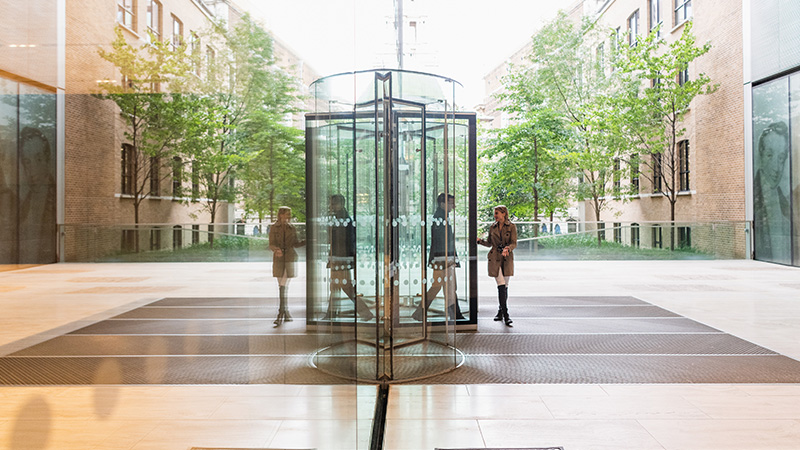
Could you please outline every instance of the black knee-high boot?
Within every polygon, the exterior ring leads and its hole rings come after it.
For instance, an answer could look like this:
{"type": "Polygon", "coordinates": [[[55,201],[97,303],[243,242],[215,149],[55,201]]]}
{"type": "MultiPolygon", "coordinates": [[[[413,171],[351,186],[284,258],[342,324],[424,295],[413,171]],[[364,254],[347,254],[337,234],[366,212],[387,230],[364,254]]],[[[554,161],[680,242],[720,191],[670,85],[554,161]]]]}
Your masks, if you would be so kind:
{"type": "Polygon", "coordinates": [[[279,306],[277,318],[274,322],[275,325],[278,326],[283,322],[289,322],[293,320],[290,314],[288,309],[287,290],[287,286],[279,286],[279,306]]]}
{"type": "Polygon", "coordinates": [[[498,294],[499,306],[498,311],[496,315],[493,320],[495,321],[499,321],[503,320],[503,311],[505,302],[504,297],[504,291],[506,287],[505,285],[498,285],[498,294]]]}
{"type": "Polygon", "coordinates": [[[502,317],[505,324],[510,327],[513,322],[510,318],[508,312],[507,302],[508,296],[508,292],[507,285],[502,285],[501,301],[502,317]]]}

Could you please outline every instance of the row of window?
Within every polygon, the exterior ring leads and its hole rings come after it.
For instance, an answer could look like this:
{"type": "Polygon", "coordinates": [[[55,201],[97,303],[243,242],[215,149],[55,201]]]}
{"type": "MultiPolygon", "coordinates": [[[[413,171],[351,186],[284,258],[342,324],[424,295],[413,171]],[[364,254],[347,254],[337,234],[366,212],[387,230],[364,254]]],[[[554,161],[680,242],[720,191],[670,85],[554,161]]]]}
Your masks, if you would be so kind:
{"type": "MultiPolygon", "coordinates": [[[[678,191],[690,191],[689,177],[690,173],[689,166],[689,150],[690,148],[688,140],[683,140],[677,143],[678,151],[678,191]]],[[[652,159],[653,175],[652,179],[653,183],[653,192],[656,193],[662,192],[664,175],[663,170],[662,154],[651,154],[652,159]]],[[[619,158],[614,159],[614,188],[621,189],[621,180],[619,174],[621,167],[621,162],[619,158]]],[[[639,192],[640,183],[639,172],[638,168],[633,167],[631,173],[630,183],[633,187],[635,192],[639,192]]]]}
{"type": "MultiPolygon", "coordinates": [[[[691,227],[679,226],[677,229],[677,248],[691,248],[691,227]]],[[[663,248],[664,244],[663,239],[663,227],[658,224],[654,224],[649,227],[651,231],[651,248],[663,248]]],[[[637,223],[632,223],[630,227],[630,246],[637,248],[641,246],[640,233],[640,225],[637,223]]],[[[622,243],[622,223],[613,223],[613,238],[615,243],[622,243]]],[[[605,223],[600,223],[598,227],[600,239],[605,241],[605,223]]]]}
{"type": "MultiPolygon", "coordinates": [[[[129,144],[123,144],[121,151],[121,194],[126,195],[133,195],[138,187],[138,177],[141,172],[147,177],[146,183],[149,183],[149,196],[161,196],[161,176],[162,162],[160,157],[152,156],[147,161],[147,167],[139,167],[140,162],[144,164],[144,160],[138,161],[134,147],[129,144]]],[[[175,156],[172,161],[172,197],[183,197],[182,185],[184,162],[180,157],[175,156]]],[[[196,165],[192,162],[191,189],[192,198],[198,198],[200,192],[198,171],[196,165]]]]}
{"type": "MultiPolygon", "coordinates": [[[[121,239],[121,250],[124,252],[131,252],[135,251],[136,230],[122,230],[121,239]]],[[[149,248],[151,251],[162,250],[162,229],[151,229],[149,235],[149,248]]],[[[183,248],[183,240],[184,228],[180,225],[176,225],[172,227],[172,246],[173,250],[183,248]]],[[[192,245],[200,243],[200,225],[191,225],[191,241],[192,245]]]]}
{"type": "MultiPolygon", "coordinates": [[[[673,6],[673,26],[677,26],[682,23],[688,20],[692,17],[692,0],[672,0],[673,6]]],[[[648,29],[652,31],[663,23],[662,16],[662,0],[648,0],[648,29]]],[[[639,32],[639,11],[638,9],[627,19],[627,25],[629,33],[629,44],[634,46],[639,32]]]]}

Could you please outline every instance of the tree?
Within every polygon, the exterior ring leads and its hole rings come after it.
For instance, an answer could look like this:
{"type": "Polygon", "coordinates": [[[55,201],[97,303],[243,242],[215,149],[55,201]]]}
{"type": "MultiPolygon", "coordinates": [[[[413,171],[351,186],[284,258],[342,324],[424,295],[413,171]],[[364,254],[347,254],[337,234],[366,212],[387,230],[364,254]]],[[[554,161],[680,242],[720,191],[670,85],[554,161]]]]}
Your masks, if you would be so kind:
{"type": "Polygon", "coordinates": [[[140,219],[140,207],[143,200],[152,195],[157,195],[162,180],[170,176],[173,171],[164,169],[171,167],[178,143],[183,139],[188,117],[185,112],[194,110],[193,99],[180,93],[160,93],[160,89],[167,86],[187,69],[184,47],[174,48],[153,38],[150,43],[135,47],[127,43],[121,30],[117,28],[111,51],[100,50],[99,55],[118,69],[122,77],[122,83],[106,82],[101,84],[104,93],[95,95],[100,99],[111,100],[116,104],[126,125],[125,135],[127,142],[123,149],[123,194],[131,195],[134,212],[134,222],[137,228],[134,238],[135,251],[139,252],[138,226],[140,219]]]}
{"type": "MultiPolygon", "coordinates": [[[[262,149],[246,142],[257,133],[245,133],[245,125],[251,121],[268,121],[276,122],[286,114],[293,111],[292,104],[296,98],[291,78],[275,65],[272,48],[272,39],[261,26],[245,15],[235,27],[229,29],[222,23],[216,24],[204,37],[216,45],[216,52],[206,55],[204,77],[195,77],[191,89],[203,98],[201,115],[205,117],[205,130],[186,147],[199,173],[201,188],[202,208],[210,213],[210,240],[213,247],[213,228],[219,208],[224,202],[235,202],[237,192],[234,175],[257,157],[262,149]]],[[[194,54],[195,65],[200,65],[202,55],[194,54]]]]}
{"type": "MultiPolygon", "coordinates": [[[[589,201],[594,211],[596,221],[600,223],[602,211],[608,207],[608,202],[615,194],[614,180],[620,176],[614,164],[618,149],[609,146],[604,115],[599,113],[604,107],[603,101],[604,95],[612,84],[613,77],[605,75],[604,43],[599,37],[594,23],[586,19],[576,27],[562,11],[558,16],[533,36],[532,50],[529,56],[530,68],[517,74],[515,82],[521,86],[516,91],[539,92],[543,97],[545,106],[558,112],[571,129],[572,147],[568,160],[578,172],[579,176],[575,191],[578,201],[589,201]]],[[[598,231],[598,246],[602,242],[598,231]]]]}
{"type": "Polygon", "coordinates": [[[246,211],[256,215],[261,223],[266,216],[274,222],[279,206],[288,206],[292,208],[297,219],[302,221],[305,217],[305,175],[304,143],[301,130],[280,124],[266,112],[260,111],[254,115],[246,127],[252,134],[247,145],[252,145],[259,149],[259,153],[240,171],[242,199],[246,211]]]}
{"type": "Polygon", "coordinates": [[[629,166],[642,166],[641,174],[651,182],[655,192],[662,194],[670,202],[670,219],[672,223],[670,249],[675,249],[675,205],[680,191],[689,187],[680,185],[681,166],[688,163],[679,153],[686,148],[679,144],[686,131],[682,123],[692,101],[699,95],[710,94],[716,91],[717,87],[706,74],[700,73],[690,80],[687,69],[691,63],[711,49],[710,42],[696,47],[691,21],[684,26],[681,37],[670,44],[659,38],[656,30],[632,46],[621,48],[618,64],[619,72],[623,82],[613,96],[609,97],[610,111],[616,119],[612,121],[614,134],[627,140],[630,151],[628,155],[629,166]]]}
{"type": "Polygon", "coordinates": [[[498,131],[486,150],[482,151],[482,156],[489,159],[489,175],[484,186],[491,204],[505,203],[511,215],[518,217],[532,217],[535,222],[539,220],[540,210],[546,211],[548,215],[567,208],[569,185],[573,174],[565,165],[565,144],[567,135],[563,122],[556,112],[544,106],[542,98],[531,98],[528,92],[517,92],[518,85],[510,85],[508,94],[502,95],[511,101],[505,110],[516,114],[516,123],[498,131]]]}

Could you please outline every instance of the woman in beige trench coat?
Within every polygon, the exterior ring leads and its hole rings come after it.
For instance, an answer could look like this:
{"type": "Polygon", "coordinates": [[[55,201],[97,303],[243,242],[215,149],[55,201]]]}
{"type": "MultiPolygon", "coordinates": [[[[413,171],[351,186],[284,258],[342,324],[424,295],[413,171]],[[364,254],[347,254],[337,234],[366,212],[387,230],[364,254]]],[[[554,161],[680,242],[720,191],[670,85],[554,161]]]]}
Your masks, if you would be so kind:
{"type": "Polygon", "coordinates": [[[269,229],[269,247],[273,252],[273,276],[278,279],[280,301],[277,318],[274,322],[276,327],[281,325],[284,321],[288,322],[293,321],[288,309],[288,283],[290,278],[296,277],[295,265],[298,258],[295,248],[305,245],[305,241],[299,240],[297,230],[291,223],[291,208],[284,206],[279,208],[277,221],[269,229]]]}
{"type": "Polygon", "coordinates": [[[503,321],[509,328],[513,322],[509,317],[507,305],[508,293],[507,287],[510,278],[514,272],[514,264],[513,251],[517,245],[517,232],[515,224],[510,223],[507,206],[499,205],[494,208],[494,216],[495,222],[490,226],[487,239],[478,239],[478,244],[491,248],[488,255],[488,275],[496,279],[498,289],[499,309],[494,321],[503,321]]]}

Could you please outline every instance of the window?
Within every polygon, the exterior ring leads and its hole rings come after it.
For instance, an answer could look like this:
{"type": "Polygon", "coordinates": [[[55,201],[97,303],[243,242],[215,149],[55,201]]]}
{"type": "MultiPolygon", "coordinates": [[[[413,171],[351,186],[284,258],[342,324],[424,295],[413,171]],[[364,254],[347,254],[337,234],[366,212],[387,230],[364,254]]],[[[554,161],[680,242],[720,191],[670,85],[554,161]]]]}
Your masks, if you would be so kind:
{"type": "Polygon", "coordinates": [[[640,188],[640,183],[639,160],[638,156],[633,156],[629,162],[631,179],[630,180],[631,187],[631,191],[634,195],[638,195],[640,188]]]}
{"type": "Polygon", "coordinates": [[[148,175],[150,184],[150,190],[149,194],[152,196],[158,196],[160,193],[160,157],[156,156],[151,156],[149,162],[150,162],[148,175]]]}
{"type": "Polygon", "coordinates": [[[653,178],[653,192],[657,193],[662,191],[662,156],[660,153],[652,154],[653,178]]]}
{"type": "Polygon", "coordinates": [[[662,227],[658,224],[654,224],[652,227],[652,248],[662,248],[662,227]]]}
{"type": "Polygon", "coordinates": [[[605,223],[601,222],[599,223],[598,224],[598,236],[601,241],[605,241],[606,240],[605,231],[605,223]]]}
{"type": "Polygon", "coordinates": [[[627,19],[628,29],[628,44],[632,46],[636,45],[638,34],[639,10],[637,10],[627,19]]]}
{"type": "Polygon", "coordinates": [[[182,227],[179,225],[175,225],[173,228],[173,249],[179,249],[183,246],[182,241],[182,227]]]}
{"type": "Polygon", "coordinates": [[[674,25],[678,26],[677,25],[691,18],[692,16],[692,4],[691,0],[675,0],[675,6],[674,25]]]}
{"type": "Polygon", "coordinates": [[[201,40],[199,36],[196,32],[192,31],[190,33],[190,44],[191,58],[193,71],[196,75],[200,76],[200,70],[201,66],[200,61],[201,57],[201,40]]]}
{"type": "Polygon", "coordinates": [[[183,24],[178,18],[173,15],[172,18],[172,41],[171,43],[173,50],[177,49],[183,42],[183,24]]]}
{"type": "Polygon", "coordinates": [[[649,29],[652,31],[656,29],[661,23],[661,0],[649,0],[649,18],[648,16],[649,24],[649,29]]]}
{"type": "Polygon", "coordinates": [[[621,163],[619,158],[614,158],[614,164],[613,181],[614,189],[618,191],[621,187],[621,176],[620,178],[621,163]]]}
{"type": "Polygon", "coordinates": [[[605,72],[604,73],[605,67],[605,54],[604,43],[601,43],[596,49],[596,76],[600,79],[604,78],[605,72]]]}
{"type": "Polygon", "coordinates": [[[679,171],[679,185],[680,191],[687,191],[690,189],[689,184],[689,144],[688,140],[683,140],[678,143],[679,171]]]}
{"type": "Polygon", "coordinates": [[[691,248],[691,228],[685,226],[683,227],[678,227],[678,248],[691,248]]]}
{"type": "Polygon", "coordinates": [[[632,223],[631,226],[631,246],[637,248],[641,247],[640,246],[640,228],[638,223],[632,223]]]}
{"type": "Polygon", "coordinates": [[[617,243],[621,243],[622,241],[622,234],[621,223],[613,223],[613,230],[614,242],[617,243]]]}
{"type": "Polygon", "coordinates": [[[126,230],[122,230],[121,239],[121,250],[124,252],[131,252],[135,251],[136,241],[136,231],[128,229],[126,230]]]}
{"type": "Polygon", "coordinates": [[[161,4],[155,0],[150,0],[147,6],[146,23],[147,21],[147,29],[149,33],[146,39],[150,40],[152,35],[152,39],[159,41],[161,40],[162,31],[161,22],[161,10],[162,12],[161,4]]]}
{"type": "Polygon", "coordinates": [[[205,59],[206,75],[208,77],[210,77],[211,73],[214,69],[215,61],[215,52],[214,48],[210,47],[206,47],[205,59]]]}
{"type": "Polygon", "coordinates": [[[192,163],[192,174],[191,178],[192,184],[192,197],[194,200],[198,199],[200,194],[199,179],[199,168],[195,160],[192,163]]]}
{"type": "Polygon", "coordinates": [[[194,245],[199,243],[200,239],[200,234],[199,230],[200,226],[198,225],[193,225],[191,226],[192,230],[192,235],[191,233],[192,239],[192,244],[194,245]]]}
{"type": "Polygon", "coordinates": [[[161,229],[155,228],[150,230],[150,250],[159,250],[161,247],[161,229]]]}
{"type": "Polygon", "coordinates": [[[685,68],[684,68],[678,72],[678,83],[681,87],[682,86],[687,82],[689,81],[689,74],[688,67],[687,67],[685,68]]]}
{"type": "Polygon", "coordinates": [[[134,192],[136,180],[136,158],[134,148],[131,144],[123,144],[121,152],[121,194],[132,195],[134,192]]]}
{"type": "Polygon", "coordinates": [[[132,30],[134,30],[135,22],[135,0],[117,0],[118,7],[117,10],[117,22],[127,27],[132,30]]]}
{"type": "Polygon", "coordinates": [[[173,159],[172,187],[172,193],[173,197],[181,197],[182,193],[181,191],[182,171],[182,167],[183,167],[181,158],[176,155],[173,159]]]}

